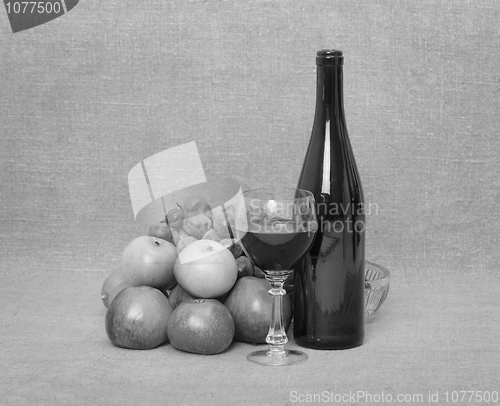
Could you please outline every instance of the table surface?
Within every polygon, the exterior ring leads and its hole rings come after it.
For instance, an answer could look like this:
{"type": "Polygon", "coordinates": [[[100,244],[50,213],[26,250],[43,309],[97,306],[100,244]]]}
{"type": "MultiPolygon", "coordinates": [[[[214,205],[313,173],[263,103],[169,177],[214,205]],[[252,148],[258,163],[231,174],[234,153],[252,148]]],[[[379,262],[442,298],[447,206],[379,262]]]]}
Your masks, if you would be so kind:
{"type": "MultiPolygon", "coordinates": [[[[463,395],[452,391],[500,391],[499,312],[500,298],[497,285],[472,275],[463,275],[453,283],[438,272],[415,276],[393,272],[388,298],[380,310],[366,321],[366,340],[362,347],[341,351],[306,350],[310,359],[303,364],[276,368],[259,366],[248,362],[244,356],[256,347],[243,343],[233,343],[224,353],[214,356],[203,356],[177,351],[169,343],[147,352],[115,348],[107,338],[104,327],[105,308],[100,299],[100,290],[107,273],[99,271],[79,271],[57,270],[38,272],[34,268],[22,271],[3,270],[0,288],[0,301],[2,308],[2,332],[0,338],[0,379],[1,397],[8,405],[86,405],[90,404],[127,405],[145,404],[164,405],[275,405],[320,403],[335,404],[452,404],[452,396],[463,395]]],[[[465,401],[460,404],[497,404],[493,402],[465,401]]],[[[292,337],[289,348],[296,347],[292,337]]]]}

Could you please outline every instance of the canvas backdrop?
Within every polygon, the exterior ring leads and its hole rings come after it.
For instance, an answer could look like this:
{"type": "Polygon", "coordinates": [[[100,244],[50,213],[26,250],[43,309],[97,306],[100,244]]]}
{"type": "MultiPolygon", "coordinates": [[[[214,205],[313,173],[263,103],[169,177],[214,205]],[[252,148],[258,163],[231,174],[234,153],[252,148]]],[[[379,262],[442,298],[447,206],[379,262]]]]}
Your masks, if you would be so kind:
{"type": "Polygon", "coordinates": [[[69,13],[43,25],[13,34],[4,8],[0,10],[0,323],[0,392],[6,404],[218,404],[293,404],[290,394],[357,391],[428,394],[456,390],[493,391],[499,389],[499,309],[498,282],[499,247],[500,57],[500,3],[494,0],[400,1],[283,0],[211,1],[115,1],[81,0],[69,13]],[[251,187],[296,185],[313,123],[316,86],[315,52],[323,48],[337,48],[345,53],[344,82],[346,120],[368,204],[366,258],[389,268],[392,277],[388,300],[368,323],[365,345],[346,352],[309,351],[309,363],[277,373],[243,361],[252,347],[238,342],[222,355],[206,359],[176,351],[170,344],[148,352],[125,351],[112,346],[105,335],[100,290],[105,277],[118,266],[121,251],[130,240],[147,232],[147,225],[136,223],[128,190],[128,172],[144,159],[172,147],[196,141],[207,178],[230,177],[251,187]]]}
{"type": "Polygon", "coordinates": [[[191,141],[196,142],[208,177],[229,176],[253,186],[295,186],[310,135],[315,105],[315,52],[322,48],[337,48],[345,52],[345,106],[348,128],[370,210],[367,228],[367,257],[400,272],[425,274],[431,268],[444,273],[493,273],[498,264],[499,119],[499,5],[494,1],[314,1],[178,1],[108,2],[89,0],[80,2],[69,14],[38,27],[12,35],[5,13],[0,20],[1,203],[0,208],[2,268],[15,273],[24,262],[36,260],[39,268],[63,267],[69,270],[106,270],[112,267],[125,243],[144,229],[135,224],[128,191],[127,174],[134,165],[157,152],[191,141]]]}

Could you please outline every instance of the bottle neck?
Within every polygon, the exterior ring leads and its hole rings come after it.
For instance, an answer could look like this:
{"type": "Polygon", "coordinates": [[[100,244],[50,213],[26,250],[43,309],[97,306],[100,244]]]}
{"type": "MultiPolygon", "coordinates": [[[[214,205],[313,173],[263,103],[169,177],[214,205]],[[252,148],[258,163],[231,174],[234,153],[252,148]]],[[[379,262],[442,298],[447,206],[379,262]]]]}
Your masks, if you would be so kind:
{"type": "Polygon", "coordinates": [[[328,169],[323,170],[323,178],[321,184],[321,193],[330,196],[331,201],[342,202],[342,197],[343,180],[341,177],[345,163],[345,147],[347,135],[343,105],[343,69],[341,65],[318,65],[317,70],[317,98],[315,122],[323,136],[323,166],[328,169]],[[331,158],[335,155],[335,159],[331,158]]]}
{"type": "Polygon", "coordinates": [[[322,113],[324,119],[331,121],[344,122],[343,93],[343,65],[317,65],[317,88],[316,111],[322,113]]]}

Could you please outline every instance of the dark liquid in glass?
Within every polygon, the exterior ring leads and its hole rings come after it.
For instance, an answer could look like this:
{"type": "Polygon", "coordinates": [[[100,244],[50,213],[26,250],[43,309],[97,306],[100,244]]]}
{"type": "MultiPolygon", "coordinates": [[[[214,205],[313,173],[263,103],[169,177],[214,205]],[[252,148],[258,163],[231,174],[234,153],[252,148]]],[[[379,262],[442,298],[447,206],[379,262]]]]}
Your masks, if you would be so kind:
{"type": "Polygon", "coordinates": [[[286,231],[294,229],[287,226],[287,224],[280,224],[284,227],[277,227],[273,229],[272,225],[265,227],[257,231],[249,231],[242,237],[241,241],[246,253],[255,264],[264,271],[272,271],[291,270],[294,265],[304,254],[310,246],[314,237],[314,233],[309,231],[295,232],[286,231]]]}

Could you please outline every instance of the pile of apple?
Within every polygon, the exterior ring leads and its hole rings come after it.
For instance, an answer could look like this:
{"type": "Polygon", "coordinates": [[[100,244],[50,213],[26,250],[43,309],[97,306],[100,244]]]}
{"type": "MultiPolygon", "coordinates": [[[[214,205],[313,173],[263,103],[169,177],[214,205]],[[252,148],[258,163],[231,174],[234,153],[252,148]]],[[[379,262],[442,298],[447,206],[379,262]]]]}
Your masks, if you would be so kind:
{"type": "MultiPolygon", "coordinates": [[[[101,298],[106,307],[105,326],[108,337],[113,344],[119,347],[134,349],[151,349],[168,342],[178,350],[205,355],[221,353],[235,340],[253,343],[265,343],[271,318],[272,298],[269,294],[270,284],[264,277],[264,273],[250,261],[234,237],[235,206],[222,206],[213,211],[203,196],[191,195],[177,208],[170,210],[163,221],[149,227],[148,234],[134,239],[124,249],[121,255],[119,268],[108,276],[102,287],[101,298]]],[[[285,328],[289,327],[292,317],[292,306],[288,296],[282,296],[285,328]]]]}

